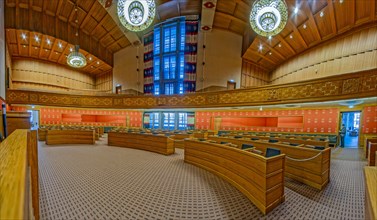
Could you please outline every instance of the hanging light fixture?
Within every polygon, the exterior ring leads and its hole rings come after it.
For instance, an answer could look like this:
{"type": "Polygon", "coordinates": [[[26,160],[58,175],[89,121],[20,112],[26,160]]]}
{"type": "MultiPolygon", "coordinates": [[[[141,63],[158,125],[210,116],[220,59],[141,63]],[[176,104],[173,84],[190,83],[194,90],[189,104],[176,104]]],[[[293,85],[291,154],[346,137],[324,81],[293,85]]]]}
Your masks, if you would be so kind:
{"type": "Polygon", "coordinates": [[[259,35],[266,37],[271,37],[278,34],[283,30],[286,25],[288,18],[288,11],[287,6],[284,0],[256,0],[253,4],[250,15],[250,23],[253,30],[259,35]]]}
{"type": "Polygon", "coordinates": [[[155,17],[155,0],[118,0],[117,10],[118,18],[124,27],[129,30],[135,32],[143,31],[151,25],[155,17]]]}
{"type": "MultiPolygon", "coordinates": [[[[81,68],[86,66],[87,64],[86,58],[83,54],[79,52],[79,44],[75,45],[75,49],[67,56],[67,64],[72,67],[77,68],[81,68]]],[[[77,26],[76,36],[78,39],[78,43],[79,41],[79,36],[78,31],[79,33],[78,20],[78,16],[77,5],[75,5],[75,9],[76,17],[75,22],[77,26]]]]}

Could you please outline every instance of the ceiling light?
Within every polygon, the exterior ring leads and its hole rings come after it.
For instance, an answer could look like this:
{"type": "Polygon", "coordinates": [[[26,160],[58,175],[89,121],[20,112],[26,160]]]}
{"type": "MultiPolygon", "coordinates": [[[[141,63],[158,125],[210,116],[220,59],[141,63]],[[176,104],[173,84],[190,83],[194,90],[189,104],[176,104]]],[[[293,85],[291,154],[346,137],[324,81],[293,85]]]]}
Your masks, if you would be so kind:
{"type": "Polygon", "coordinates": [[[259,47],[259,51],[262,51],[263,50],[263,46],[261,44],[259,47]]]}
{"type": "Polygon", "coordinates": [[[269,55],[272,55],[272,52],[269,52],[269,55]]]}
{"type": "Polygon", "coordinates": [[[26,46],[27,45],[23,45],[24,49],[26,46]]]}
{"type": "Polygon", "coordinates": [[[131,31],[136,32],[142,31],[149,27],[152,23],[154,19],[155,15],[155,0],[119,0],[117,6],[117,13],[120,20],[123,26],[127,29],[131,31]]]}
{"type": "Polygon", "coordinates": [[[262,105],[259,109],[261,112],[263,109],[262,105]]]}
{"type": "Polygon", "coordinates": [[[62,48],[62,45],[60,41],[58,44],[59,48],[62,48]]]}
{"type": "Polygon", "coordinates": [[[90,62],[92,59],[92,57],[89,57],[90,62]]]}
{"type": "Polygon", "coordinates": [[[69,49],[71,53],[73,51],[72,47],[69,49]]]}
{"type": "Polygon", "coordinates": [[[272,38],[272,36],[268,36],[268,39],[271,40],[272,38]]]}
{"type": "Polygon", "coordinates": [[[281,44],[279,44],[278,47],[281,47],[281,44]]]}
{"type": "Polygon", "coordinates": [[[51,42],[48,38],[47,40],[47,44],[50,45],[51,43],[51,42]]]}
{"type": "Polygon", "coordinates": [[[256,0],[253,4],[250,15],[249,21],[253,30],[258,34],[265,37],[269,36],[273,36],[281,32],[284,28],[287,22],[288,18],[288,11],[287,6],[284,0],[256,0]]]}
{"type": "Polygon", "coordinates": [[[320,17],[323,17],[324,16],[324,12],[322,10],[320,13],[320,17]]]}
{"type": "Polygon", "coordinates": [[[97,62],[98,66],[100,63],[98,60],[97,62]]]}
{"type": "Polygon", "coordinates": [[[342,4],[343,2],[343,0],[339,0],[339,3],[342,4]]]}
{"type": "Polygon", "coordinates": [[[294,38],[292,37],[294,36],[290,35],[290,39],[294,38]]]}
{"type": "Polygon", "coordinates": [[[35,41],[38,42],[39,42],[39,40],[38,36],[35,36],[35,41]]]}
{"type": "Polygon", "coordinates": [[[297,8],[299,7],[295,7],[294,10],[294,14],[297,14],[299,9],[297,8]]]}
{"type": "Polygon", "coordinates": [[[80,68],[85,67],[87,63],[86,60],[85,56],[83,54],[79,52],[79,45],[75,45],[75,50],[68,55],[67,60],[67,64],[71,66],[72,67],[76,68],[80,68]]]}
{"type": "Polygon", "coordinates": [[[24,41],[26,39],[26,35],[23,33],[22,32],[21,36],[24,41]]]}
{"type": "Polygon", "coordinates": [[[38,49],[38,47],[34,47],[34,49],[38,49]]]}
{"type": "Polygon", "coordinates": [[[303,27],[305,30],[307,28],[306,24],[304,24],[303,27]]]}

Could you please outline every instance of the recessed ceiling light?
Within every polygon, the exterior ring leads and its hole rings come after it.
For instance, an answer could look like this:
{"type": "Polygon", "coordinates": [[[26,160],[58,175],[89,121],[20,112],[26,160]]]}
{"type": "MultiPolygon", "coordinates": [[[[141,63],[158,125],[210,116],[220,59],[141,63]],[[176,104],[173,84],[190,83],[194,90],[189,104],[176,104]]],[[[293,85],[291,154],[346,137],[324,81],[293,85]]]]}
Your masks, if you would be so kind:
{"type": "Polygon", "coordinates": [[[268,36],[268,39],[271,40],[272,38],[272,36],[268,36]]]}
{"type": "Polygon", "coordinates": [[[281,47],[281,44],[279,44],[278,47],[281,47]]]}
{"type": "Polygon", "coordinates": [[[261,44],[259,47],[259,51],[262,51],[263,50],[263,46],[261,44]]]}
{"type": "Polygon", "coordinates": [[[92,59],[92,57],[89,57],[90,62],[92,59]]]}
{"type": "Polygon", "coordinates": [[[47,44],[50,45],[51,43],[51,42],[48,38],[47,40],[47,44]]]}
{"type": "Polygon", "coordinates": [[[305,30],[307,28],[306,24],[304,24],[303,27],[305,30]]]}
{"type": "Polygon", "coordinates": [[[97,62],[98,66],[100,63],[98,60],[97,62]]]}
{"type": "Polygon", "coordinates": [[[34,47],[34,49],[38,49],[38,47],[34,47]]]}
{"type": "Polygon", "coordinates": [[[70,52],[74,51],[72,50],[74,49],[70,48],[70,52]]]}
{"type": "Polygon", "coordinates": [[[62,48],[62,45],[60,41],[58,44],[59,48],[62,48]]]}
{"type": "Polygon", "coordinates": [[[45,49],[46,52],[49,50],[45,49]]]}
{"type": "Polygon", "coordinates": [[[343,0],[339,0],[339,3],[342,4],[343,2],[343,0]]]}
{"type": "Polygon", "coordinates": [[[320,13],[320,17],[323,17],[324,16],[324,12],[322,10],[320,13]]]}
{"type": "Polygon", "coordinates": [[[26,39],[26,35],[23,33],[22,32],[21,36],[24,41],[26,39]]]}
{"type": "Polygon", "coordinates": [[[24,49],[26,46],[27,45],[23,45],[24,49]]]}
{"type": "Polygon", "coordinates": [[[294,36],[290,35],[290,39],[294,38],[292,37],[294,36]]]}
{"type": "Polygon", "coordinates": [[[272,52],[269,52],[269,55],[272,55],[272,52]]]}
{"type": "Polygon", "coordinates": [[[299,7],[295,7],[294,10],[294,14],[297,14],[299,9],[297,8],[299,7]]]}
{"type": "Polygon", "coordinates": [[[39,42],[39,39],[37,35],[35,37],[35,41],[38,42],[39,42]]]}

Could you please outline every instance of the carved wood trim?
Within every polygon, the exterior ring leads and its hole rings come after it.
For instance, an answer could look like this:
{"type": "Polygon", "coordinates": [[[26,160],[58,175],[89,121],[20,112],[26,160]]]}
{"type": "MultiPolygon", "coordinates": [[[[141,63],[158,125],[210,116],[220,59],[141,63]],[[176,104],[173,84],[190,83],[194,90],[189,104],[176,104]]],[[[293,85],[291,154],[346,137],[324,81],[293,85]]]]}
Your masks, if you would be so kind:
{"type": "Polygon", "coordinates": [[[92,96],[76,94],[71,94],[44,92],[25,90],[16,90],[8,89],[6,101],[9,104],[26,104],[50,106],[73,107],[108,108],[127,109],[144,108],[142,109],[165,108],[191,108],[214,107],[245,106],[253,106],[275,104],[299,103],[349,99],[368,97],[373,97],[377,95],[377,69],[328,77],[305,81],[286,84],[265,86],[245,89],[241,89],[225,91],[185,94],[187,95],[157,96],[145,96],[113,95],[92,96]]]}

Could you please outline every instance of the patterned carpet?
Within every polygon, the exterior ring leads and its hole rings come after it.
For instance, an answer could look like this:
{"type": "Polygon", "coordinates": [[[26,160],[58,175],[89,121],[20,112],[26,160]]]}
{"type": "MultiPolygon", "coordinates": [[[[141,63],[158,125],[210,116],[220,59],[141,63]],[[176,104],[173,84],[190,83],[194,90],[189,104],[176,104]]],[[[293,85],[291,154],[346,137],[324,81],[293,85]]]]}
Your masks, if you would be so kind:
{"type": "Polygon", "coordinates": [[[103,141],[93,146],[88,145],[76,146],[53,147],[47,146],[40,142],[39,160],[40,170],[40,202],[42,219],[215,219],[364,219],[364,181],[362,169],[366,162],[360,161],[332,160],[331,169],[331,183],[321,192],[292,180],[286,178],[286,201],[264,217],[259,210],[244,196],[236,189],[225,181],[209,172],[183,162],[183,150],[177,149],[176,154],[169,156],[138,150],[105,146],[103,141]]]}

